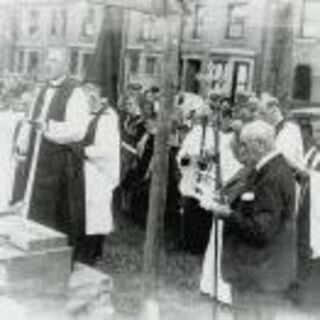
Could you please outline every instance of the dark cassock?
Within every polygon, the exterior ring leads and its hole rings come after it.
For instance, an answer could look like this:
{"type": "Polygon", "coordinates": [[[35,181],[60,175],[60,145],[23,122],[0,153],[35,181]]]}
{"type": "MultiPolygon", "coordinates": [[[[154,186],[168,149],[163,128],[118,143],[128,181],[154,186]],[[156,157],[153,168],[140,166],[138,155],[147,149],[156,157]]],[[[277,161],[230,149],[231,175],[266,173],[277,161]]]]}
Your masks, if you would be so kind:
{"type": "Polygon", "coordinates": [[[294,282],[296,275],[296,228],[295,205],[295,180],[291,169],[282,155],[274,153],[262,159],[248,177],[246,189],[233,201],[231,206],[233,214],[225,221],[223,235],[222,272],[224,279],[232,285],[233,297],[233,304],[237,310],[243,308],[244,312],[236,319],[274,319],[275,314],[281,307],[286,308],[287,300],[286,294],[294,282]]]}
{"type": "MultiPolygon", "coordinates": [[[[179,190],[181,195],[181,205],[182,209],[181,226],[182,239],[184,249],[194,255],[200,255],[204,253],[209,241],[212,222],[212,213],[202,208],[199,203],[196,191],[199,184],[199,163],[201,160],[201,154],[204,153],[210,155],[214,152],[214,134],[212,126],[202,123],[194,125],[190,132],[186,136],[177,155],[177,162],[181,175],[179,186],[179,190]]],[[[215,169],[208,164],[208,170],[206,170],[208,175],[215,169]]]]}
{"type": "Polygon", "coordinates": [[[146,222],[147,215],[148,209],[149,191],[151,179],[151,168],[150,168],[152,160],[154,147],[154,134],[150,132],[146,132],[141,138],[137,145],[137,160],[135,164],[129,169],[121,183],[121,188],[126,192],[131,194],[130,203],[130,209],[129,214],[132,219],[142,226],[145,226],[146,222]]]}
{"type": "Polygon", "coordinates": [[[89,118],[89,108],[86,96],[75,80],[64,77],[51,83],[41,89],[34,105],[29,114],[29,119],[22,124],[16,142],[18,151],[22,141],[28,141],[28,146],[25,151],[25,160],[17,165],[14,180],[12,203],[15,203],[23,199],[27,183],[35,145],[36,131],[32,121],[45,121],[47,128],[44,132],[41,142],[38,160],[36,167],[34,186],[32,192],[28,217],[39,223],[64,233],[68,236],[70,245],[75,246],[74,255],[77,256],[77,239],[84,234],[84,212],[85,208],[84,187],[83,158],[72,148],[72,144],[81,141],[84,137],[87,129],[89,118]]]}

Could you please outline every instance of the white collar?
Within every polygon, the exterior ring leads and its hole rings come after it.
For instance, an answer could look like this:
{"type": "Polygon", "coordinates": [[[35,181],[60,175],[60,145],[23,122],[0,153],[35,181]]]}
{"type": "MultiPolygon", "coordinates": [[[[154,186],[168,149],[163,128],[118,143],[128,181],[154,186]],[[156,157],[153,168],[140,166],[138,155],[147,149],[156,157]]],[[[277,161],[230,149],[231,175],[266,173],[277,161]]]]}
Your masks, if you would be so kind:
{"type": "Polygon", "coordinates": [[[50,85],[54,86],[58,86],[62,84],[62,83],[66,78],[66,76],[64,75],[61,77],[50,81],[50,85]]]}
{"type": "Polygon", "coordinates": [[[258,171],[269,162],[274,158],[280,154],[279,151],[275,150],[277,151],[273,151],[269,153],[260,160],[256,165],[256,170],[258,171]]]}

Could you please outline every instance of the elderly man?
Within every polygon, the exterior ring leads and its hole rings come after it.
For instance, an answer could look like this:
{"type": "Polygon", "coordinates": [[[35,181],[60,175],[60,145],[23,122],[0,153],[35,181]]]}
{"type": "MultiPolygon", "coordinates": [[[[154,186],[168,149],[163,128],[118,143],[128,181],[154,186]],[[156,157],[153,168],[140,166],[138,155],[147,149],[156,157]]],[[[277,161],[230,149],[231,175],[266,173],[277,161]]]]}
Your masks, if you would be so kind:
{"type": "Polygon", "coordinates": [[[223,239],[222,272],[225,280],[232,284],[233,294],[233,302],[235,309],[236,319],[256,320],[261,319],[274,319],[278,311],[287,307],[285,293],[294,281],[296,273],[296,244],[294,206],[295,208],[295,184],[292,171],[282,155],[276,151],[274,139],[275,133],[273,127],[259,119],[244,126],[240,136],[240,142],[246,153],[246,165],[254,168],[244,190],[229,206],[218,204],[206,197],[202,200],[202,205],[225,218],[223,239]]]}
{"type": "Polygon", "coordinates": [[[16,174],[12,200],[16,202],[24,198],[26,187],[35,148],[35,142],[36,130],[40,130],[42,138],[40,146],[38,160],[36,164],[35,177],[30,201],[29,218],[47,226],[67,234],[71,245],[75,246],[75,255],[77,255],[77,239],[84,231],[84,198],[83,167],[82,158],[72,151],[72,144],[81,141],[84,137],[87,129],[89,118],[89,106],[85,95],[76,82],[68,77],[68,54],[65,49],[49,49],[44,69],[47,83],[40,91],[34,105],[22,126],[17,141],[16,152],[25,157],[24,170],[18,170],[16,174]]]}
{"type": "Polygon", "coordinates": [[[103,247],[104,237],[109,234],[114,230],[112,206],[113,192],[120,179],[120,135],[118,115],[109,104],[106,98],[100,96],[100,87],[91,83],[86,83],[85,88],[88,93],[92,115],[86,136],[82,143],[84,150],[86,160],[84,164],[85,178],[85,197],[86,201],[85,228],[86,233],[81,250],[81,259],[87,263],[92,264],[103,255],[103,247]]]}
{"type": "Polygon", "coordinates": [[[262,93],[260,103],[257,110],[257,117],[261,118],[273,126],[274,126],[276,133],[276,146],[278,151],[282,153],[292,167],[301,170],[303,167],[304,150],[301,130],[297,124],[291,121],[287,121],[280,107],[278,99],[274,97],[267,93],[262,93]]]}

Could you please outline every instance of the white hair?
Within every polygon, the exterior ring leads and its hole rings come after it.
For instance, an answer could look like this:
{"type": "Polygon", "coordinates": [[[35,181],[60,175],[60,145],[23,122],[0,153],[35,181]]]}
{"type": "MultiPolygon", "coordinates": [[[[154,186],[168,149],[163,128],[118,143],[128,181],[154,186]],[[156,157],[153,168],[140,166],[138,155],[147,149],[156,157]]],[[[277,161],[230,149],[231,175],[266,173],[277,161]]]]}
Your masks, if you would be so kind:
{"type": "Polygon", "coordinates": [[[48,47],[46,58],[56,60],[62,63],[68,63],[69,57],[69,52],[67,48],[65,47],[50,47],[49,49],[48,47]]]}
{"type": "Polygon", "coordinates": [[[264,144],[266,148],[270,151],[274,149],[275,147],[275,130],[273,126],[262,120],[256,120],[254,121],[249,123],[243,126],[240,136],[242,141],[254,141],[259,142],[264,144]]]}

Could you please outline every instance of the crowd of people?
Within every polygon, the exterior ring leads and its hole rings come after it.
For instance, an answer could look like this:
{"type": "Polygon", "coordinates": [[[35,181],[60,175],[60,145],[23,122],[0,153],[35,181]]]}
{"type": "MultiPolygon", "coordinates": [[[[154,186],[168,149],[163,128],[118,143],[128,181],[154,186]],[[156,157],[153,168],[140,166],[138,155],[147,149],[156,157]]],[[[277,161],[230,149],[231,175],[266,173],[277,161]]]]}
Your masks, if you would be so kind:
{"type": "MultiPolygon", "coordinates": [[[[229,98],[210,91],[207,99],[192,93],[177,93],[171,124],[167,202],[164,218],[165,236],[180,249],[196,255],[204,255],[200,287],[202,292],[224,302],[234,304],[237,319],[274,319],[278,310],[287,309],[290,293],[309,273],[312,262],[320,255],[319,226],[316,215],[318,204],[316,191],[320,183],[316,173],[319,169],[320,156],[309,127],[303,129],[287,117],[278,99],[267,93],[259,95],[243,94],[233,107],[229,98]]],[[[14,173],[12,185],[11,205],[20,210],[27,204],[29,218],[66,234],[70,244],[74,249],[74,259],[93,264],[103,256],[104,237],[114,231],[114,209],[144,228],[146,224],[150,186],[153,170],[153,151],[162,93],[156,85],[144,91],[140,84],[129,84],[116,106],[110,106],[107,97],[102,96],[98,83],[80,83],[68,77],[66,52],[61,49],[51,49],[48,54],[45,65],[47,80],[33,97],[34,102],[16,128],[13,139],[14,173]]]]}

